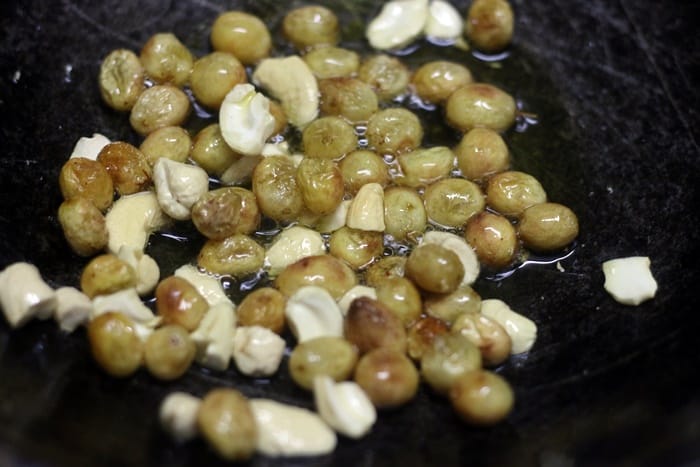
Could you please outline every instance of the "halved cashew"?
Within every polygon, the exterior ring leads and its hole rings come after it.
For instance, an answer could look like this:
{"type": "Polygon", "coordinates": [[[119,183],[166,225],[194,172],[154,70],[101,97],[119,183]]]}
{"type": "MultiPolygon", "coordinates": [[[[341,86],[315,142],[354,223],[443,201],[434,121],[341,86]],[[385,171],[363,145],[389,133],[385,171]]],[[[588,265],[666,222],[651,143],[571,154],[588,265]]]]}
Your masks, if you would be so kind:
{"type": "Polygon", "coordinates": [[[279,100],[289,122],[299,128],[303,128],[317,117],[319,106],[319,91],[317,81],[311,70],[303,59],[296,55],[279,58],[266,58],[261,61],[253,74],[252,79],[255,84],[262,87],[273,97],[279,100]]]}
{"type": "Polygon", "coordinates": [[[172,436],[177,442],[184,442],[195,438],[198,434],[197,417],[197,413],[201,404],[201,399],[184,392],[172,392],[162,401],[159,410],[159,420],[162,428],[172,436]]]}
{"type": "Polygon", "coordinates": [[[226,293],[219,279],[207,273],[202,272],[192,265],[183,265],[174,271],[174,275],[182,278],[190,282],[205,299],[211,307],[219,303],[223,303],[232,304],[226,293]]]}
{"type": "Polygon", "coordinates": [[[511,338],[512,344],[511,353],[516,354],[526,352],[534,345],[537,334],[537,326],[533,321],[526,317],[513,311],[506,303],[498,299],[487,299],[482,301],[481,308],[481,313],[491,319],[499,323],[506,331],[511,338]]]}
{"type": "Polygon", "coordinates": [[[161,317],[155,316],[151,310],[141,300],[135,288],[129,288],[107,295],[100,295],[94,298],[92,302],[92,312],[90,318],[91,320],[102,314],[109,312],[118,312],[123,314],[132,320],[136,327],[136,332],[144,342],[153,331],[161,322],[161,317]]]}
{"type": "Polygon", "coordinates": [[[333,451],[337,443],[336,435],[317,414],[305,409],[267,399],[251,399],[250,404],[258,429],[258,436],[256,450],[265,455],[273,457],[284,456],[314,456],[326,454],[333,451]]]}
{"type": "Polygon", "coordinates": [[[42,278],[38,269],[34,265],[24,262],[18,262],[10,265],[0,272],[0,305],[10,326],[16,328],[26,324],[31,318],[48,319],[54,311],[56,304],[55,292],[42,278]]]}
{"type": "Polygon", "coordinates": [[[368,183],[363,185],[352,200],[347,214],[346,225],[351,228],[368,231],[374,231],[383,232],[386,228],[384,220],[384,189],[379,183],[368,183]]]}
{"type": "Polygon", "coordinates": [[[464,20],[460,14],[452,4],[444,0],[433,0],[430,2],[427,20],[424,29],[425,35],[431,38],[446,40],[452,40],[460,38],[462,34],[464,25],[464,20]]]}
{"type": "Polygon", "coordinates": [[[350,289],[338,300],[338,304],[343,316],[347,315],[350,305],[355,298],[364,297],[368,297],[373,299],[377,299],[377,293],[375,288],[373,287],[362,285],[356,285],[350,289]]]}
{"type": "Polygon", "coordinates": [[[56,307],[54,313],[54,319],[62,330],[69,332],[74,331],[77,327],[86,323],[90,318],[93,306],[90,298],[75,287],[61,287],[56,290],[56,307]]]}
{"type": "Polygon", "coordinates": [[[318,232],[323,233],[330,233],[341,228],[346,225],[347,216],[352,200],[343,200],[336,209],[335,211],[319,218],[315,222],[315,227],[318,232]]]}
{"type": "Polygon", "coordinates": [[[233,357],[237,367],[243,374],[256,377],[269,376],[277,371],[285,350],[285,341],[279,335],[268,329],[260,326],[242,326],[235,329],[234,340],[233,357]]]}
{"type": "Polygon", "coordinates": [[[339,307],[331,295],[326,289],[316,286],[306,286],[299,289],[288,299],[285,309],[285,314],[291,330],[299,343],[316,337],[327,336],[343,336],[343,316],[339,307]]]}
{"type": "Polygon", "coordinates": [[[453,233],[437,231],[429,231],[423,236],[422,243],[434,243],[451,250],[458,256],[464,268],[465,273],[461,284],[472,285],[476,280],[480,271],[480,264],[474,251],[470,245],[461,237],[453,233]]]}
{"type": "Polygon", "coordinates": [[[96,160],[99,153],[106,145],[112,142],[105,136],[96,132],[91,137],[82,137],[76,142],[70,158],[74,158],[78,157],[96,160]]]}
{"type": "Polygon", "coordinates": [[[650,269],[651,262],[649,257],[637,256],[635,257],[629,257],[613,259],[607,261],[603,263],[603,270],[605,278],[604,288],[614,299],[620,303],[628,305],[637,305],[654,297],[658,288],[658,284],[654,278],[650,269]]]}
{"type": "Polygon", "coordinates": [[[267,140],[274,132],[275,120],[270,111],[270,100],[262,94],[257,92],[254,86],[244,82],[233,87],[225,97],[221,105],[219,113],[219,120],[222,137],[230,147],[241,154],[249,156],[256,156],[260,154],[267,140]]]}
{"type": "Polygon", "coordinates": [[[383,50],[398,48],[408,45],[422,34],[428,17],[428,0],[394,0],[384,4],[378,16],[373,19],[367,27],[366,34],[371,46],[376,49],[383,50]]]}
{"type": "Polygon", "coordinates": [[[135,249],[129,246],[125,245],[120,248],[117,256],[133,268],[136,274],[137,283],[136,288],[137,293],[141,296],[149,295],[154,290],[158,283],[160,276],[160,270],[156,261],[150,256],[146,254],[141,250],[135,249]]]}
{"type": "Polygon", "coordinates": [[[160,157],[153,167],[153,176],[158,202],[165,213],[176,220],[190,220],[192,205],[209,190],[209,178],[207,172],[197,166],[174,161],[165,157],[160,157]]]}
{"type": "Polygon", "coordinates": [[[362,388],[356,382],[346,381],[337,383],[329,376],[322,375],[314,378],[313,387],[314,397],[317,410],[322,419],[338,432],[351,438],[358,439],[369,432],[377,417],[376,409],[362,388]]]}
{"type": "Polygon", "coordinates": [[[110,253],[117,254],[122,246],[126,245],[135,249],[144,250],[151,233],[165,226],[170,220],[161,209],[156,194],[149,191],[123,196],[115,201],[111,209],[105,217],[109,238],[107,248],[110,253]]]}
{"type": "Polygon", "coordinates": [[[326,252],[324,241],[321,235],[315,230],[300,226],[293,226],[282,231],[268,249],[265,258],[265,267],[269,270],[269,274],[273,276],[277,275],[289,265],[305,257],[318,255],[326,252]]]}
{"type": "Polygon", "coordinates": [[[205,367],[220,371],[227,370],[233,354],[235,326],[236,321],[233,303],[219,302],[209,308],[197,329],[191,333],[191,337],[197,346],[197,361],[205,367]]]}

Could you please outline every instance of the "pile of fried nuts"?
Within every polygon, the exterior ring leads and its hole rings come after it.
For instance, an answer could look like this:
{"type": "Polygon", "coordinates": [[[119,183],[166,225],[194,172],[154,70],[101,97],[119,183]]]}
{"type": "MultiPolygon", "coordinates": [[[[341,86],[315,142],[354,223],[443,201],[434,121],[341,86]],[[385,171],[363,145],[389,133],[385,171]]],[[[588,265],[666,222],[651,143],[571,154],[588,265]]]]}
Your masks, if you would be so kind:
{"type": "Polygon", "coordinates": [[[122,379],[143,368],[164,382],[182,377],[194,363],[220,372],[229,369],[232,360],[238,372],[251,378],[272,376],[285,361],[293,380],[313,396],[317,412],[265,399],[250,400],[231,387],[214,388],[202,398],[175,392],[164,399],[159,413],[162,426],[181,442],[201,435],[224,459],[243,460],[257,453],[272,456],[318,455],[334,450],[338,434],[356,439],[370,433],[379,411],[410,404],[422,382],[449,400],[460,417],[475,425],[495,424],[507,416],[514,405],[513,390],[493,369],[515,354],[529,351],[536,339],[537,325],[498,299],[482,299],[472,286],[483,268],[496,271],[514,266],[526,251],[557,252],[568,247],[578,234],[578,219],[568,207],[550,201],[535,177],[512,169],[504,134],[520,116],[513,96],[493,85],[477,81],[463,64],[436,59],[411,70],[392,52],[424,38],[446,46],[470,46],[484,53],[500,52],[511,42],[514,15],[506,0],[474,0],[464,17],[446,0],[399,0],[387,2],[365,30],[372,52],[365,55],[341,46],[338,17],[328,8],[312,5],[289,10],[280,25],[295,54],[276,55],[269,29],[258,17],[242,11],[227,11],[216,18],[211,29],[212,52],[197,58],[172,33],[155,33],[138,54],[124,48],[107,54],[100,67],[99,85],[104,102],[114,110],[128,112],[130,125],[142,139],[140,147],[97,134],[80,139],[58,178],[64,199],[57,214],[68,244],[79,255],[91,258],[81,274],[80,287],[49,288],[34,265],[13,263],[0,273],[0,303],[10,326],[19,327],[32,318],[54,318],[66,332],[85,325],[94,359],[105,372],[122,379]],[[163,279],[157,261],[146,253],[150,235],[178,222],[192,222],[205,241],[194,264],[185,264],[163,279]],[[422,120],[403,103],[417,99],[434,107],[460,138],[443,146],[424,147],[422,120]],[[257,276],[263,279],[240,303],[233,303],[221,280],[241,281],[257,276]],[[185,127],[195,104],[219,117],[192,136],[185,127]],[[285,359],[287,331],[296,344],[285,359]]]}

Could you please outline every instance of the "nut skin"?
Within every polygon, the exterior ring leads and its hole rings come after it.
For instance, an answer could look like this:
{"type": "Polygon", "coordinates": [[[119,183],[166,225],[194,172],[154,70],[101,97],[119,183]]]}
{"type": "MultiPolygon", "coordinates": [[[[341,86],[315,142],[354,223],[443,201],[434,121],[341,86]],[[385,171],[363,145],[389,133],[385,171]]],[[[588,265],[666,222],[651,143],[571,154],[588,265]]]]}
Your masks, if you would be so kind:
{"type": "Polygon", "coordinates": [[[136,331],[134,323],[128,318],[119,312],[108,312],[95,317],[88,325],[87,333],[92,355],[95,360],[102,369],[112,376],[119,378],[130,376],[138,370],[142,363],[143,357],[143,344],[136,331]]]}
{"type": "Polygon", "coordinates": [[[171,276],[160,281],[155,290],[156,306],[156,311],[158,315],[162,317],[165,324],[176,324],[191,332],[197,328],[201,320],[208,309],[209,305],[205,299],[191,283],[185,279],[178,276],[171,276]]]}
{"type": "Polygon", "coordinates": [[[382,347],[392,349],[404,353],[407,345],[405,328],[403,323],[399,317],[380,301],[367,297],[359,297],[352,301],[345,317],[344,326],[344,337],[355,346],[362,355],[373,349],[382,347]]]}
{"type": "Polygon", "coordinates": [[[354,373],[354,380],[365,392],[373,404],[380,409],[389,409],[398,407],[407,403],[414,398],[417,392],[419,383],[419,374],[414,364],[405,354],[395,349],[380,347],[365,354],[359,360],[354,373]]]}
{"type": "Polygon", "coordinates": [[[254,415],[249,402],[239,391],[227,388],[218,388],[210,391],[203,399],[197,414],[197,424],[199,431],[210,446],[224,459],[232,461],[241,461],[249,459],[254,454],[258,433],[254,415]]]}

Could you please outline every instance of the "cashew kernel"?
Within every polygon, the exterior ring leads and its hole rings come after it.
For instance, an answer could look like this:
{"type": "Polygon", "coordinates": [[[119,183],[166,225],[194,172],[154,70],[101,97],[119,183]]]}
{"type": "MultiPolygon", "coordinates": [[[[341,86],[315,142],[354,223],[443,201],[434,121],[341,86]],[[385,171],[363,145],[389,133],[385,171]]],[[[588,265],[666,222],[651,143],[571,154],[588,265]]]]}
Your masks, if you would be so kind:
{"type": "Polygon", "coordinates": [[[437,231],[429,231],[423,236],[422,243],[434,243],[453,251],[458,257],[463,266],[465,273],[461,284],[466,285],[472,285],[476,280],[480,271],[480,264],[474,251],[470,245],[461,237],[453,233],[437,231]]]}
{"type": "Polygon", "coordinates": [[[163,227],[168,223],[169,219],[162,210],[155,193],[147,191],[124,196],[115,201],[111,209],[105,217],[109,238],[107,248],[110,253],[118,254],[120,248],[125,245],[140,250],[144,249],[151,233],[163,227]]]}
{"type": "Polygon", "coordinates": [[[482,301],[481,309],[481,313],[491,319],[499,323],[511,338],[512,343],[511,354],[517,354],[527,352],[534,345],[537,335],[537,326],[532,320],[514,311],[504,302],[498,299],[487,299],[482,301]]]}
{"type": "Polygon", "coordinates": [[[266,141],[272,134],[274,130],[275,120],[269,109],[270,103],[268,98],[256,91],[254,86],[247,83],[235,85],[222,101],[219,113],[219,122],[223,139],[234,150],[244,155],[251,156],[256,156],[260,154],[266,141]]]}
{"type": "Polygon", "coordinates": [[[289,265],[305,257],[318,255],[326,252],[324,241],[322,237],[317,231],[301,226],[293,226],[282,231],[267,250],[265,258],[265,267],[269,269],[269,274],[273,276],[277,275],[289,265]]]}
{"type": "Polygon", "coordinates": [[[343,316],[339,307],[333,298],[327,290],[318,286],[306,286],[299,289],[288,299],[285,309],[285,314],[291,330],[299,342],[322,336],[343,336],[343,316]]]}
{"type": "Polygon", "coordinates": [[[153,169],[153,176],[158,202],[164,212],[169,216],[178,220],[186,220],[190,219],[191,208],[197,200],[209,190],[209,180],[207,172],[197,166],[174,161],[161,156],[156,162],[153,169]]]}
{"type": "Polygon", "coordinates": [[[314,397],[318,413],[325,422],[339,433],[354,439],[360,438],[370,431],[377,418],[376,409],[362,388],[356,383],[352,381],[336,382],[329,376],[315,376],[313,385],[314,397]]]}
{"type": "Polygon", "coordinates": [[[172,392],[162,401],[159,410],[159,420],[162,428],[172,436],[177,442],[184,442],[193,439],[198,435],[197,418],[197,413],[201,404],[201,399],[184,392],[172,392]]]}
{"type": "Polygon", "coordinates": [[[24,262],[18,262],[10,265],[0,272],[0,307],[4,312],[6,318],[11,327],[17,328],[25,324],[32,318],[46,319],[50,317],[54,311],[56,304],[55,292],[42,278],[38,269],[34,265],[24,262]]]}
{"type": "Polygon", "coordinates": [[[384,4],[378,16],[373,19],[369,24],[366,31],[366,35],[372,47],[381,50],[395,49],[408,45],[422,34],[428,17],[428,0],[393,0],[384,4]]]}
{"type": "Polygon", "coordinates": [[[246,375],[257,377],[270,376],[276,372],[283,356],[286,344],[284,340],[279,335],[268,329],[261,326],[243,326],[236,328],[234,336],[233,358],[239,371],[246,375]]]}
{"type": "Polygon", "coordinates": [[[347,214],[346,225],[351,228],[368,231],[374,231],[383,232],[386,228],[384,220],[384,188],[378,183],[368,183],[363,185],[352,200],[347,214]]]}

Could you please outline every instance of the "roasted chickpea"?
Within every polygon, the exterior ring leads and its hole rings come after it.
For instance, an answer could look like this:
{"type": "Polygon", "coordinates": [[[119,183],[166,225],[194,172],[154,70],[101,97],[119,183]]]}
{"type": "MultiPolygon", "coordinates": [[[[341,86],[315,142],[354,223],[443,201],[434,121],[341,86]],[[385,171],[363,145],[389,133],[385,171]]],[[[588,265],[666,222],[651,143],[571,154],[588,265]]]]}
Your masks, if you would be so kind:
{"type": "Polygon", "coordinates": [[[137,280],[135,270],[127,263],[115,255],[111,254],[104,254],[95,257],[86,265],[81,275],[80,282],[81,289],[88,297],[93,298],[99,295],[105,295],[113,293],[136,286],[137,280]]]}
{"type": "Polygon", "coordinates": [[[159,158],[166,158],[177,162],[184,163],[189,156],[192,148],[192,140],[187,130],[178,126],[167,126],[158,129],[150,133],[141,144],[139,148],[146,158],[150,166],[153,167],[159,158]]]}
{"type": "Polygon", "coordinates": [[[502,269],[511,264],[515,258],[518,247],[518,238],[515,228],[508,219],[501,215],[485,211],[471,218],[465,228],[465,239],[473,248],[481,264],[494,269],[502,269]]]}
{"type": "Polygon", "coordinates": [[[89,257],[101,251],[108,245],[108,233],[105,218],[101,211],[88,199],[78,196],[63,202],[58,208],[58,219],[66,239],[72,250],[80,256],[89,257]]]}
{"type": "Polygon", "coordinates": [[[369,267],[365,272],[365,280],[368,286],[378,288],[384,281],[393,277],[403,277],[405,268],[406,257],[402,256],[386,256],[373,263],[369,267]]]}
{"type": "Polygon", "coordinates": [[[473,128],[464,135],[455,149],[455,153],[457,157],[457,163],[463,176],[469,180],[480,181],[490,175],[507,170],[509,166],[509,150],[500,134],[487,128],[473,128]]]}
{"type": "Polygon", "coordinates": [[[243,64],[231,53],[216,51],[199,58],[194,64],[191,79],[191,89],[198,102],[211,109],[219,109],[227,93],[238,84],[247,83],[246,71],[243,64]]]}
{"type": "Polygon", "coordinates": [[[466,337],[459,333],[442,335],[435,338],[432,346],[423,353],[420,362],[421,374],[426,382],[438,393],[446,395],[457,379],[466,373],[475,370],[480,369],[482,365],[481,354],[478,348],[466,337]]]}
{"type": "Polygon", "coordinates": [[[481,353],[483,364],[486,366],[496,366],[504,362],[511,355],[512,342],[510,337],[504,328],[497,322],[483,315],[476,313],[461,313],[454,321],[450,329],[454,333],[459,333],[465,336],[478,348],[481,353]]]}
{"type": "Polygon", "coordinates": [[[201,197],[192,207],[192,221],[199,232],[211,239],[222,239],[234,234],[251,234],[259,227],[261,216],[254,193],[247,189],[239,187],[226,187],[210,191],[201,197]]]}
{"type": "Polygon", "coordinates": [[[336,163],[326,159],[316,159],[304,158],[297,168],[296,177],[298,186],[307,209],[313,213],[323,215],[332,213],[338,206],[342,202],[344,194],[344,182],[341,172],[336,163]]]}
{"type": "Polygon", "coordinates": [[[446,178],[429,185],[424,192],[424,202],[426,211],[430,221],[441,226],[459,228],[475,215],[484,210],[486,202],[483,193],[477,184],[468,180],[460,178],[446,178]]]}
{"type": "Polygon", "coordinates": [[[156,329],[148,338],[145,345],[144,354],[145,365],[151,375],[160,380],[169,381],[181,377],[191,365],[195,357],[197,347],[185,328],[175,324],[171,324],[156,329]]]}
{"type": "Polygon", "coordinates": [[[406,66],[397,58],[386,54],[378,54],[365,59],[360,65],[358,72],[358,78],[371,86],[377,94],[381,101],[389,101],[406,92],[410,79],[410,72],[406,66]]]}
{"type": "Polygon", "coordinates": [[[365,392],[374,405],[378,408],[383,409],[394,408],[405,404],[414,398],[417,392],[419,383],[419,374],[411,360],[403,353],[392,348],[380,347],[369,352],[361,357],[355,369],[354,380],[365,392]]]}
{"type": "Polygon", "coordinates": [[[420,317],[422,309],[422,300],[419,292],[413,282],[403,277],[389,277],[384,280],[376,287],[377,299],[391,310],[395,315],[399,317],[404,326],[408,327],[420,317]]]}
{"type": "Polygon", "coordinates": [[[456,290],[448,294],[431,294],[424,299],[424,311],[429,315],[439,319],[449,324],[453,323],[459,316],[465,313],[479,313],[481,306],[481,297],[472,287],[466,284],[461,284],[456,290]]]}
{"type": "Polygon", "coordinates": [[[470,424],[477,425],[494,425],[508,416],[514,406],[514,396],[513,391],[507,381],[497,374],[486,370],[475,370],[464,374],[455,380],[453,385],[449,392],[449,398],[454,409],[460,417],[470,424]]]}
{"type": "Polygon", "coordinates": [[[257,272],[264,266],[265,249],[250,236],[242,234],[235,234],[221,240],[208,240],[201,249],[197,259],[198,265],[208,271],[217,274],[230,275],[238,279],[257,272]]]}
{"type": "Polygon", "coordinates": [[[236,310],[237,321],[240,326],[259,326],[264,327],[278,334],[282,334],[284,330],[286,321],[285,314],[286,299],[284,295],[276,289],[269,287],[262,287],[254,290],[245,296],[238,306],[236,310]]]}
{"type": "Polygon", "coordinates": [[[358,353],[351,343],[344,338],[332,336],[324,336],[307,340],[298,344],[291,353],[289,359],[289,371],[293,380],[301,387],[309,390],[313,389],[313,381],[316,376],[329,376],[336,381],[342,381],[351,377],[358,359],[358,353]]]}
{"type": "Polygon", "coordinates": [[[389,307],[377,300],[367,297],[359,297],[352,301],[345,317],[344,326],[344,337],[355,346],[361,354],[368,352],[373,349],[381,347],[390,348],[403,353],[406,349],[406,335],[403,323],[398,315],[393,312],[389,307]]]}
{"type": "Polygon", "coordinates": [[[95,205],[100,211],[104,211],[113,203],[114,191],[112,179],[103,165],[97,161],[80,157],[75,157],[68,160],[61,169],[59,176],[59,186],[64,199],[68,200],[75,197],[82,197],[87,199],[95,205]]]}
{"type": "Polygon", "coordinates": [[[303,130],[302,137],[302,141],[304,153],[307,157],[323,159],[340,159],[348,153],[356,149],[358,143],[354,128],[345,120],[339,117],[331,116],[321,117],[313,121],[303,130]]]}
{"type": "Polygon", "coordinates": [[[369,231],[354,229],[344,226],[332,233],[329,240],[329,251],[332,255],[341,259],[348,263],[353,269],[358,270],[365,268],[372,262],[382,255],[384,249],[383,244],[383,236],[382,232],[369,231]]]}
{"type": "Polygon", "coordinates": [[[110,107],[119,111],[126,111],[131,110],[140,95],[145,89],[145,71],[137,55],[132,51],[125,49],[118,49],[109,53],[101,63],[99,74],[99,87],[103,101],[110,107]]]}
{"type": "Polygon", "coordinates": [[[450,94],[460,87],[473,81],[472,75],[468,68],[458,63],[444,60],[436,60],[424,64],[419,67],[412,76],[411,83],[417,95],[426,102],[439,104],[446,100],[450,94]]]}
{"type": "Polygon", "coordinates": [[[578,220],[574,212],[566,206],[556,203],[541,203],[528,208],[522,213],[518,227],[518,233],[524,244],[530,249],[542,252],[550,252],[559,250],[567,246],[577,237],[579,229],[578,220]]]}
{"type": "Polygon", "coordinates": [[[296,178],[296,167],[290,158],[285,156],[269,156],[258,163],[253,172],[252,179],[252,190],[256,197],[261,213],[278,222],[291,222],[297,220],[304,208],[304,200],[296,178]]]}
{"type": "Polygon", "coordinates": [[[385,233],[400,241],[410,240],[416,242],[419,234],[425,231],[427,224],[427,214],[422,200],[420,196],[413,188],[405,187],[390,187],[385,190],[384,199],[384,209],[385,233]]]}
{"type": "Polygon", "coordinates": [[[140,368],[143,357],[143,343],[138,335],[133,321],[121,313],[117,312],[106,312],[96,317],[89,322],[87,332],[92,356],[101,368],[112,376],[120,378],[130,376],[140,368]]]}
{"type": "Polygon", "coordinates": [[[463,86],[454,91],[447,99],[445,107],[446,117],[449,124],[457,130],[465,132],[477,127],[483,127],[499,132],[505,131],[515,122],[516,112],[516,105],[513,97],[494,85],[483,83],[472,83],[463,86]]]}
{"type": "Polygon", "coordinates": [[[256,16],[242,11],[229,11],[220,14],[214,22],[211,31],[210,40],[214,50],[231,53],[241,62],[246,65],[251,65],[270,55],[272,40],[269,30],[263,21],[256,16]]]}
{"type": "Polygon", "coordinates": [[[330,78],[319,80],[320,104],[320,110],[323,115],[340,116],[353,123],[366,122],[378,109],[378,102],[376,94],[368,84],[358,79],[350,77],[341,77],[337,78],[330,78]]]}
{"type": "Polygon", "coordinates": [[[351,268],[341,260],[329,254],[325,254],[303,258],[285,268],[276,278],[275,285],[285,296],[289,297],[301,287],[309,285],[319,286],[327,290],[334,299],[338,300],[350,289],[357,284],[357,277],[351,268]]]}
{"type": "Polygon", "coordinates": [[[334,12],[327,8],[319,5],[311,5],[292,9],[286,14],[283,20],[282,29],[285,36],[297,49],[302,50],[321,45],[334,45],[338,43],[340,34],[339,23],[338,19],[334,12]]]}
{"type": "Polygon", "coordinates": [[[496,211],[504,216],[515,217],[521,215],[525,209],[533,205],[546,202],[547,198],[546,192],[538,180],[533,176],[523,172],[517,171],[507,171],[496,174],[489,179],[486,190],[487,204],[496,211]]]}
{"type": "Polygon", "coordinates": [[[257,427],[254,414],[247,399],[237,390],[226,388],[219,388],[209,391],[203,399],[197,413],[197,427],[202,436],[213,449],[226,460],[235,461],[241,461],[249,459],[254,454],[258,436],[257,427]]]}
{"type": "Polygon", "coordinates": [[[474,0],[468,10],[464,25],[464,31],[469,41],[475,48],[488,53],[498,52],[506,48],[511,41],[513,33],[514,17],[510,4],[505,0],[474,0]]]}
{"type": "Polygon", "coordinates": [[[325,46],[312,49],[303,56],[303,59],[312,71],[318,80],[329,78],[350,77],[356,73],[359,67],[360,59],[358,53],[348,49],[332,46],[325,46]]]}
{"type": "Polygon", "coordinates": [[[194,61],[193,55],[181,41],[173,33],[157,33],[150,38],[143,47],[140,54],[140,59],[148,76],[155,82],[160,84],[167,83],[180,87],[184,86],[189,80],[194,61]]]}
{"type": "Polygon", "coordinates": [[[188,331],[194,331],[199,325],[203,317],[209,308],[209,304],[199,292],[196,287],[184,278],[177,276],[170,276],[160,281],[155,290],[156,306],[156,311],[158,315],[162,317],[164,324],[176,324],[188,331]]]}
{"type": "Polygon", "coordinates": [[[152,179],[152,172],[145,155],[138,148],[128,143],[119,141],[107,144],[100,152],[96,160],[103,165],[111,177],[113,185],[119,195],[127,195],[146,190],[151,185],[152,179]]]}
{"type": "Polygon", "coordinates": [[[133,129],[141,135],[146,135],[161,127],[170,126],[181,126],[186,120],[190,113],[191,107],[188,97],[180,88],[170,85],[155,85],[143,91],[139,96],[131,111],[129,120],[133,129]]]}
{"type": "Polygon", "coordinates": [[[205,170],[208,174],[219,177],[233,164],[241,158],[241,155],[235,152],[225,141],[222,136],[219,124],[215,123],[207,126],[201,130],[195,135],[191,155],[192,160],[205,170]]]}
{"type": "Polygon", "coordinates": [[[389,173],[386,163],[375,152],[367,150],[358,150],[352,152],[347,155],[340,161],[339,166],[345,186],[345,190],[354,195],[364,185],[370,183],[378,183],[385,187],[389,182],[389,173]]]}
{"type": "Polygon", "coordinates": [[[374,113],[368,121],[366,134],[369,148],[381,155],[387,154],[396,155],[416,149],[421,144],[423,136],[423,129],[420,121],[414,113],[404,108],[387,108],[374,113]]]}
{"type": "Polygon", "coordinates": [[[454,167],[455,161],[455,156],[450,148],[443,146],[437,146],[430,148],[421,148],[401,154],[396,158],[403,174],[395,179],[396,183],[400,185],[416,188],[423,187],[441,179],[448,177],[454,167]]]}
{"type": "Polygon", "coordinates": [[[441,293],[449,293],[457,289],[464,276],[464,268],[458,256],[450,250],[437,244],[427,243],[414,248],[407,259],[405,272],[406,276],[422,289],[428,292],[441,293]]]}
{"type": "Polygon", "coordinates": [[[419,361],[427,350],[433,347],[433,341],[439,336],[447,335],[450,331],[449,326],[443,321],[437,318],[430,316],[423,316],[413,323],[407,330],[407,345],[408,355],[414,360],[419,361]]]}

